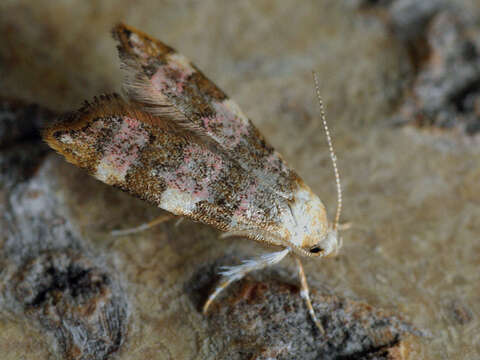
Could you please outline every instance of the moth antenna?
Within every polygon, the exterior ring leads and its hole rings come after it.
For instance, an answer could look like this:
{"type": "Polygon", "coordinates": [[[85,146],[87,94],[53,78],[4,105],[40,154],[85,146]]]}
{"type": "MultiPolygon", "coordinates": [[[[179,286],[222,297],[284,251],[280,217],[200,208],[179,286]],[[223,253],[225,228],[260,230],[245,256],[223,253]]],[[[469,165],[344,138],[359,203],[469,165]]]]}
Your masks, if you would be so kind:
{"type": "Polygon", "coordinates": [[[330,155],[332,162],[335,176],[337,192],[337,209],[334,223],[333,228],[335,231],[338,227],[342,208],[342,191],[339,173],[337,165],[337,159],[335,154],[331,137],[329,129],[327,124],[324,104],[322,98],[320,94],[320,90],[317,73],[314,71],[312,71],[315,88],[316,95],[319,103],[321,120],[322,120],[328,144],[330,155]]]}

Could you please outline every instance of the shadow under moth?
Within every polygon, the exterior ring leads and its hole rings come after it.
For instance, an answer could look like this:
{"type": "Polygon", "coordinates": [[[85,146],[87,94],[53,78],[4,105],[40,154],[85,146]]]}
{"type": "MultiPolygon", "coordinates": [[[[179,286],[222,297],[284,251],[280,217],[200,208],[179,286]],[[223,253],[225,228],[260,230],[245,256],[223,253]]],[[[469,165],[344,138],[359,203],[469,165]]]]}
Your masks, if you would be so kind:
{"type": "MultiPolygon", "coordinates": [[[[118,42],[118,51],[126,76],[124,84],[125,99],[115,94],[100,96],[77,111],[63,116],[45,128],[43,134],[45,141],[71,163],[85,169],[98,180],[120,188],[173,214],[210,225],[224,232],[226,236],[241,236],[270,245],[278,250],[224,269],[220,282],[204,304],[204,313],[222,290],[251,271],[261,269],[279,262],[290,253],[297,261],[301,283],[301,292],[312,319],[323,333],[323,328],[315,314],[310,300],[308,287],[300,257],[324,257],[336,254],[341,246],[338,228],[341,206],[341,189],[330,135],[326,124],[322,101],[319,97],[322,120],[326,131],[337,183],[338,202],[336,220],[330,225],[322,202],[269,144],[236,104],[185,57],[170,47],[133,28],[120,24],[113,29],[113,36],[118,42]]],[[[143,229],[161,221],[154,221],[141,227],[143,229]]],[[[319,95],[318,81],[314,73],[317,95],[319,95]]]]}

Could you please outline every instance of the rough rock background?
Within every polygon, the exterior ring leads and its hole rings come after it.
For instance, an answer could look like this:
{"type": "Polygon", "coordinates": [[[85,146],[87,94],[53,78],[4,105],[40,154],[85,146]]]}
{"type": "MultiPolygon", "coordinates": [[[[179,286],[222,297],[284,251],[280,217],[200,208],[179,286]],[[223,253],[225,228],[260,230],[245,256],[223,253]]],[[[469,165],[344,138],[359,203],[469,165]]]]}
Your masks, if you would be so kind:
{"type": "MultiPolygon", "coordinates": [[[[407,50],[378,15],[362,9],[358,1],[218,1],[53,1],[3,0],[0,5],[0,96],[31,101],[58,112],[77,108],[83,100],[103,92],[120,91],[121,76],[114,43],[108,32],[119,19],[165,41],[189,57],[233,98],[327,205],[332,216],[335,210],[335,187],[326,145],[313,94],[311,69],[318,70],[343,179],[345,204],[343,220],[354,223],[352,229],[344,232],[344,246],[339,257],[322,261],[305,261],[307,275],[316,300],[335,305],[335,299],[353,299],[398,315],[428,335],[411,339],[391,357],[419,359],[476,359],[480,354],[479,250],[480,218],[480,145],[478,137],[452,131],[435,132],[411,127],[391,127],[391,122],[415,73],[407,50]]],[[[118,238],[110,237],[109,230],[137,225],[163,212],[93,179],[49,152],[39,174],[46,194],[57,196],[81,242],[80,251],[94,257],[96,270],[119,274],[114,293],[125,291],[129,317],[123,344],[115,355],[119,359],[164,359],[224,357],[245,333],[229,333],[224,321],[236,321],[224,310],[245,298],[258,311],[273,293],[293,292],[284,283],[296,284],[296,271],[293,261],[285,261],[265,274],[256,274],[226,293],[225,307],[217,306],[218,313],[206,318],[198,312],[198,304],[208,289],[198,288],[214,264],[228,264],[264,251],[260,245],[240,239],[219,240],[216,230],[186,221],[176,228],[173,221],[141,234],[118,238]]],[[[0,351],[8,359],[52,359],[61,356],[53,341],[29,318],[16,316],[17,307],[3,307],[0,323],[0,351]]],[[[244,354],[246,358],[282,357],[296,347],[277,347],[244,354]]],[[[480,16],[480,4],[472,0],[449,1],[472,14],[480,16]]],[[[315,346],[318,334],[301,326],[295,337],[315,346]]],[[[0,238],[3,253],[8,240],[2,227],[0,238]]],[[[3,182],[2,201],[12,195],[3,182]]],[[[285,302],[301,307],[293,294],[285,302]]],[[[1,168],[4,174],[14,167],[1,168]]],[[[365,306],[355,302],[355,310],[365,306]]],[[[378,310],[366,309],[371,315],[378,310]]]]}

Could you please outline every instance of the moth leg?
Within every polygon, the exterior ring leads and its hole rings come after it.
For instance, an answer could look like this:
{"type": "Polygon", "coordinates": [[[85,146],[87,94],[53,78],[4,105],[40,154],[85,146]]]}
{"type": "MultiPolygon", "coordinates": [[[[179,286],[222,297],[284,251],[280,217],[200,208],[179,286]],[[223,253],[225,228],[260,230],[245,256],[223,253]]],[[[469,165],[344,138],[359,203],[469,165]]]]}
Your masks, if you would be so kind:
{"type": "Polygon", "coordinates": [[[207,312],[209,307],[215,298],[226,288],[233,282],[242,278],[248,273],[254,270],[259,270],[279,262],[289,253],[290,249],[287,248],[282,251],[266,254],[258,258],[243,261],[241,265],[226,267],[223,268],[221,273],[222,277],[220,284],[216,288],[214,292],[210,295],[204,305],[202,310],[204,314],[207,312]]]}
{"type": "Polygon", "coordinates": [[[304,300],[310,315],[315,324],[321,333],[325,335],[325,331],[322,325],[318,319],[314,311],[310,298],[309,293],[309,289],[306,277],[304,271],[303,266],[299,258],[295,257],[297,262],[299,274],[301,285],[301,293],[300,291],[301,296],[304,300]]]}
{"type": "Polygon", "coordinates": [[[147,223],[142,224],[136,227],[126,229],[116,230],[111,231],[110,235],[117,236],[122,236],[140,232],[144,231],[164,222],[168,221],[176,217],[175,215],[169,213],[167,214],[163,214],[158,217],[147,223]]]}
{"type": "Polygon", "coordinates": [[[344,223],[338,224],[338,231],[342,231],[351,229],[353,226],[352,222],[348,222],[344,223]]]}
{"type": "Polygon", "coordinates": [[[179,217],[179,218],[175,223],[175,227],[177,227],[183,222],[185,218],[183,217],[179,217]]]}

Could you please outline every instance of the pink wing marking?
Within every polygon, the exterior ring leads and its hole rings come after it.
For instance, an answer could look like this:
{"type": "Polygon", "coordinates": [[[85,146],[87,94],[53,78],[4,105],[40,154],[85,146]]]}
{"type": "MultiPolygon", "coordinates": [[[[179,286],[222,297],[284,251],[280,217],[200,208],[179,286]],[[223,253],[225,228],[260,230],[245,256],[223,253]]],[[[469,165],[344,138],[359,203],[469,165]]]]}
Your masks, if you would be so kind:
{"type": "Polygon", "coordinates": [[[141,148],[148,142],[149,136],[148,132],[144,129],[141,122],[135,119],[128,117],[124,117],[120,128],[116,134],[112,137],[112,141],[105,147],[103,156],[98,165],[96,171],[96,177],[103,181],[111,182],[113,178],[117,182],[123,182],[130,167],[135,164],[140,154],[141,148]]]}
{"type": "Polygon", "coordinates": [[[221,157],[213,153],[209,150],[200,148],[195,145],[189,145],[184,151],[184,157],[182,165],[177,168],[174,172],[161,171],[158,175],[165,179],[167,186],[184,192],[193,194],[194,198],[199,201],[204,200],[211,200],[214,194],[210,193],[209,188],[212,183],[215,182],[222,168],[222,161],[221,157]],[[201,177],[195,174],[200,167],[204,172],[201,177]]]}

